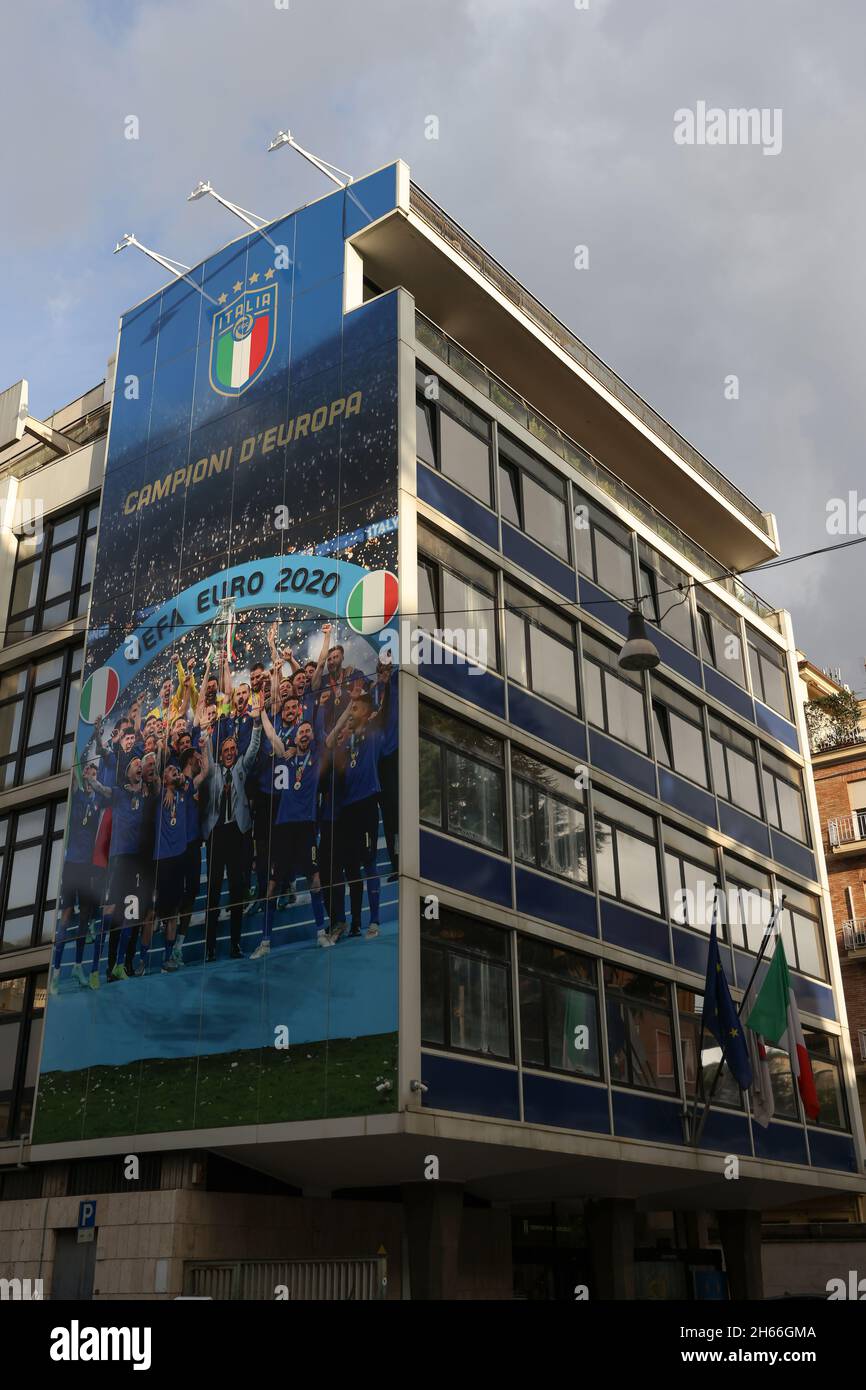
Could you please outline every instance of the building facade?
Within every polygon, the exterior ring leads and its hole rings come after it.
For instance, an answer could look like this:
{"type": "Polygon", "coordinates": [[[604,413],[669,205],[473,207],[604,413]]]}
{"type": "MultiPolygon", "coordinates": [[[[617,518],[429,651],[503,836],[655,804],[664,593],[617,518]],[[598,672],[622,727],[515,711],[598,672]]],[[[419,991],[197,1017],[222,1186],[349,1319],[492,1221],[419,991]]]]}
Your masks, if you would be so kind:
{"type": "Polygon", "coordinates": [[[529,1297],[761,1296],[760,1213],[821,1198],[852,1202],[863,1189],[864,1140],[791,624],[730,573],[779,554],[775,522],[701,456],[411,182],[400,162],[230,245],[122,318],[117,360],[103,385],[0,453],[0,487],[5,488],[0,808],[5,1144],[0,1142],[0,1264],[82,1297],[258,1296],[529,1297]],[[805,1122],[785,1053],[771,1049],[775,1116],[760,1128],[736,1085],[723,1076],[696,1143],[693,1119],[721,1056],[700,1025],[714,887],[719,886],[721,961],[738,1002],[751,981],[773,905],[785,893],[782,934],[822,1105],[818,1123],[805,1122]],[[225,777],[210,801],[205,768],[190,842],[174,846],[183,785],[168,777],[148,874],[100,831],[108,817],[82,776],[89,762],[111,805],[111,838],[141,784],[126,781],[129,759],[147,761],[148,718],[200,726],[196,694],[228,667],[233,698],[213,703],[257,789],[249,807],[216,738],[207,744],[225,777]],[[310,758],[293,744],[262,770],[256,701],[277,665],[281,679],[309,673],[286,731],[308,718],[321,763],[313,861],[298,858],[270,795],[302,789],[310,758]],[[662,661],[653,673],[628,673],[617,662],[631,609],[639,603],[662,661]],[[354,665],[372,723],[339,724],[354,665]],[[186,919],[176,868],[191,845],[196,872],[186,919]],[[346,879],[354,934],[343,934],[334,884],[346,879]],[[353,791],[371,746],[379,771],[353,791]],[[45,523],[28,536],[37,501],[45,523]]]}

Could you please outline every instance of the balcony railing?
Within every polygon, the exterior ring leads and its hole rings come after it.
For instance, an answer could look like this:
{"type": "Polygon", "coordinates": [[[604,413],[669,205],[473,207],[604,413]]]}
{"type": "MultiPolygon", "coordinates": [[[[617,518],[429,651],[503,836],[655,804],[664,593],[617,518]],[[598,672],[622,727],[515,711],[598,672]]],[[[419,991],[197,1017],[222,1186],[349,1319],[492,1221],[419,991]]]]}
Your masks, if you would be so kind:
{"type": "Polygon", "coordinates": [[[417,340],[570,465],[583,474],[709,576],[722,576],[715,581],[769,625],[779,630],[778,611],[735,576],[724,575],[725,567],[669,519],[510,387],[500,378],[418,310],[415,315],[417,340]]]}
{"type": "Polygon", "coordinates": [[[866,810],[860,810],[849,815],[830,819],[827,823],[828,836],[831,849],[855,844],[861,841],[866,841],[866,810]]]}
{"type": "Polygon", "coordinates": [[[861,1060],[866,1061],[866,1029],[861,1029],[858,1031],[860,1054],[861,1060]]]}
{"type": "Polygon", "coordinates": [[[844,946],[848,951],[866,949],[866,919],[852,919],[842,924],[844,946]]]}

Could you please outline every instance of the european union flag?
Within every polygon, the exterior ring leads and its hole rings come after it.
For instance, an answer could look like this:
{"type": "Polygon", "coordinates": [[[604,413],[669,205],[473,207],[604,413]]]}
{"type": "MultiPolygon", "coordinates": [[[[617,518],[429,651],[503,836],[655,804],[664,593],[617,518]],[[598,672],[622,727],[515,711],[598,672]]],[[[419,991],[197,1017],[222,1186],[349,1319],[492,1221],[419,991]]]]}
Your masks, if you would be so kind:
{"type": "Polygon", "coordinates": [[[742,1090],[747,1090],[752,1085],[752,1073],[744,1027],[737,1015],[721,962],[717,937],[715,919],[711,928],[705,985],[703,1018],[704,1026],[718,1041],[723,1050],[723,1058],[742,1090]]]}

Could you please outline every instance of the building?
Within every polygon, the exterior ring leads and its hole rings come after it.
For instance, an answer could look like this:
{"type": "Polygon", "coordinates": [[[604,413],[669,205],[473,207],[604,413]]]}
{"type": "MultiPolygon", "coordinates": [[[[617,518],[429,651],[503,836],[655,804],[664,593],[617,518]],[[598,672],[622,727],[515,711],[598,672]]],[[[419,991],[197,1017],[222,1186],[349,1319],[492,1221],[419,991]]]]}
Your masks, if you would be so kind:
{"type": "Polygon", "coordinates": [[[717,471],[421,191],[398,162],[234,242],[125,315],[106,384],[26,434],[21,390],[4,398],[0,485],[7,496],[0,727],[4,1030],[6,1142],[0,1149],[0,1264],[70,1296],[154,1298],[202,1290],[219,1296],[560,1297],[707,1297],[761,1295],[761,1211],[863,1192],[864,1140],[806,736],[791,623],[729,572],[779,554],[775,521],[717,471]],[[736,1087],[724,1080],[696,1145],[689,1127],[700,1076],[710,1085],[721,1055],[700,1029],[710,905],[716,881],[724,889],[721,956],[737,1000],[749,983],[773,900],[785,891],[784,941],[822,1101],[818,1123],[804,1122],[785,1053],[772,1052],[775,1118],[761,1130],[736,1087]],[[170,773],[157,798],[137,772],[166,719],[182,762],[177,712],[198,713],[199,797],[170,773]],[[310,718],[315,745],[262,743],[255,702],[275,666],[285,735],[310,718]],[[637,594],[662,662],[652,674],[623,671],[617,658],[637,594]],[[284,829],[310,765],[315,757],[317,860],[284,829]],[[144,804],[156,836],[114,840],[144,804]],[[55,906],[64,862],[64,910],[47,1008],[55,906]],[[342,706],[355,667],[372,702],[342,706]],[[346,878],[358,935],[339,937],[346,878]],[[381,823],[366,773],[379,756],[381,823]],[[82,779],[90,761],[113,815],[82,779]],[[295,664],[310,678],[287,711],[295,664]],[[46,515],[38,542],[27,531],[39,502],[46,515]],[[183,909],[192,847],[194,902],[183,909]],[[65,798],[73,803],[64,861],[65,798]]]}

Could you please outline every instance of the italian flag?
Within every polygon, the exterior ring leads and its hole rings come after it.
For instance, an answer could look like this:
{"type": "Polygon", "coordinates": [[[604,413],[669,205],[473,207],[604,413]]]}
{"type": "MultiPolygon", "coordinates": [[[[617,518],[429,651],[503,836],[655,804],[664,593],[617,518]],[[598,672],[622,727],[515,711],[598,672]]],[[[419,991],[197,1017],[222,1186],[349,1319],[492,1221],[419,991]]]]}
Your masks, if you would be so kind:
{"type": "Polygon", "coordinates": [[[106,715],[111,711],[118,697],[120,685],[118,674],[113,668],[106,666],[96,671],[85,681],[82,691],[80,705],[80,716],[85,722],[93,724],[97,719],[106,715]]]}
{"type": "Polygon", "coordinates": [[[810,1060],[807,1053],[795,996],[792,988],[781,936],[777,938],[774,956],[756,1001],[746,1019],[747,1026],[769,1042],[788,1050],[793,1075],[796,1081],[806,1115],[810,1120],[817,1120],[819,1113],[818,1098],[810,1060]]]}
{"type": "Polygon", "coordinates": [[[233,388],[240,387],[255,373],[265,356],[269,339],[269,314],[262,313],[256,317],[251,332],[245,337],[236,342],[230,330],[220,336],[217,347],[216,374],[221,385],[233,388]]]}
{"type": "Polygon", "coordinates": [[[390,622],[398,608],[398,581],[396,576],[387,570],[370,573],[357,582],[349,595],[346,611],[347,622],[352,630],[361,635],[368,635],[378,632],[390,622]]]}

